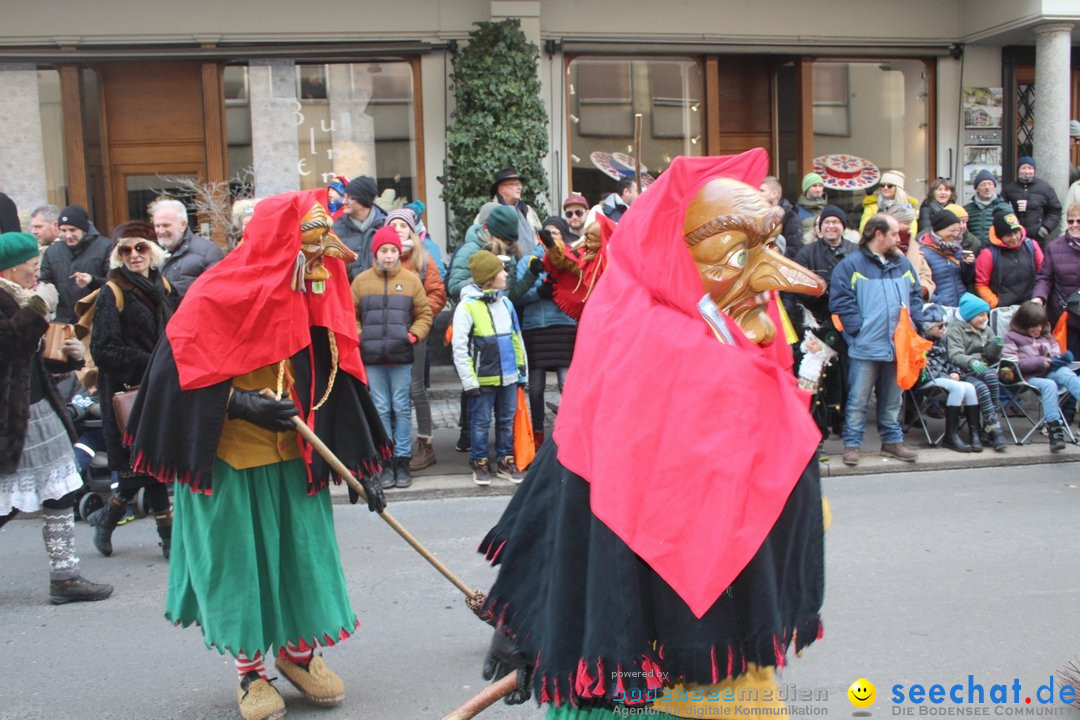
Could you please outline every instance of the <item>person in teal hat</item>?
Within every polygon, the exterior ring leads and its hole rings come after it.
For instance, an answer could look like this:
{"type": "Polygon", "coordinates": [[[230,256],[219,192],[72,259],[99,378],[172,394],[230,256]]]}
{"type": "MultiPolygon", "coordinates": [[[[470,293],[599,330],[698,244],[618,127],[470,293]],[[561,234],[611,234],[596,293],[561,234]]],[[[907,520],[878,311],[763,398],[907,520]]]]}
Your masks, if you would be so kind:
{"type": "Polygon", "coordinates": [[[75,551],[74,518],[75,491],[82,487],[82,478],[76,466],[72,444],[77,436],[49,373],[82,368],[85,346],[74,338],[65,341],[61,350],[68,360],[61,362],[49,361],[47,370],[40,343],[48,327],[47,317],[56,305],[55,290],[50,303],[39,283],[40,259],[36,238],[21,232],[0,233],[0,396],[5,400],[0,406],[0,528],[20,512],[42,512],[43,536],[50,563],[49,600],[51,604],[103,600],[113,593],[112,585],[93,583],[81,577],[79,559],[75,551]]]}
{"type": "Polygon", "coordinates": [[[810,172],[804,176],[801,182],[801,193],[796,206],[798,218],[802,224],[803,235],[814,228],[816,216],[823,210],[827,203],[824,180],[818,173],[810,172]]]}

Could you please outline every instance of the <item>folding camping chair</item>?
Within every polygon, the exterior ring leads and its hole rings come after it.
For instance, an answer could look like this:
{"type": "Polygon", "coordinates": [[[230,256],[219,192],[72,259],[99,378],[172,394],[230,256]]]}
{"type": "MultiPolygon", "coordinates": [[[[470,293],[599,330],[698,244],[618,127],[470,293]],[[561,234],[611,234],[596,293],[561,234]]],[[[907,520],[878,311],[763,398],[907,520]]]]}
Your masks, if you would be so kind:
{"type": "MultiPolygon", "coordinates": [[[[1016,443],[1023,446],[1031,436],[1039,432],[1047,424],[1043,418],[1042,396],[1039,389],[1025,380],[1016,362],[1012,360],[1002,359],[999,365],[999,382],[1002,389],[1001,398],[1002,409],[1001,417],[1016,443]],[[1023,437],[1018,439],[1012,422],[1018,418],[1009,416],[1010,408],[1018,411],[1032,426],[1023,437]],[[1026,395],[1034,396],[1036,403],[1036,413],[1032,415],[1024,405],[1024,399],[1026,395]]],[[[1077,440],[1069,424],[1062,422],[1068,441],[1077,445],[1077,440]]],[[[1058,387],[1059,406],[1070,396],[1067,389],[1058,387]]],[[[1069,367],[1074,371],[1080,367],[1080,363],[1072,363],[1069,367]]]]}

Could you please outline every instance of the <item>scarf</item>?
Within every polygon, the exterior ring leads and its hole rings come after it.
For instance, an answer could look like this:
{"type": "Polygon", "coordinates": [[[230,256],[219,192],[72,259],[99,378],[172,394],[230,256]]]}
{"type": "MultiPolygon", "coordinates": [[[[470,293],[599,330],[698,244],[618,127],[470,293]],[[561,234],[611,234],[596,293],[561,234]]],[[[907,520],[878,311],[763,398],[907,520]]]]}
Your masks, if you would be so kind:
{"type": "Polygon", "coordinates": [[[166,326],[175,309],[175,301],[167,295],[161,274],[156,268],[151,269],[148,276],[134,273],[122,266],[119,270],[120,275],[136,289],[144,302],[154,313],[157,336],[159,336],[166,326]]]}
{"type": "Polygon", "coordinates": [[[885,199],[880,192],[876,193],[878,202],[878,208],[879,212],[887,213],[894,216],[905,210],[910,210],[914,217],[914,209],[902,188],[898,187],[895,190],[896,196],[891,199],[885,199]]]}
{"type": "Polygon", "coordinates": [[[18,284],[5,278],[0,278],[0,290],[2,290],[14,299],[20,308],[25,307],[30,298],[34,295],[33,291],[25,288],[18,284]]]}
{"type": "Polygon", "coordinates": [[[824,195],[820,198],[816,199],[809,199],[804,193],[799,196],[798,205],[816,214],[823,210],[827,203],[827,199],[824,195]]]}

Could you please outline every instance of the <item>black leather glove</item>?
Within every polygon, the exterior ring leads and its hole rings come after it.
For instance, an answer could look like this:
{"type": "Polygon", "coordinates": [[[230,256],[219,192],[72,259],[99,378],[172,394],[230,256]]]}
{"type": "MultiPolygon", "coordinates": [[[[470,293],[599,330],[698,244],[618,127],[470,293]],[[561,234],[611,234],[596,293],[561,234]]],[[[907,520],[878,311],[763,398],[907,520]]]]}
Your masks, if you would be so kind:
{"type": "Polygon", "coordinates": [[[538,234],[541,242],[545,248],[550,249],[555,248],[555,242],[549,230],[545,228],[538,231],[538,234]]]}
{"type": "MultiPolygon", "coordinates": [[[[386,500],[381,485],[376,478],[370,478],[358,477],[359,481],[367,498],[368,509],[372,512],[378,513],[382,513],[386,506],[386,500]]],[[[353,489],[351,485],[348,485],[349,500],[351,504],[356,504],[359,500],[359,494],[353,489]]]]}
{"type": "Polygon", "coordinates": [[[483,666],[483,678],[488,681],[501,679],[512,671],[517,670],[517,688],[504,697],[504,702],[509,705],[521,704],[529,699],[532,672],[532,668],[527,663],[524,655],[520,649],[498,631],[496,631],[483,666]]]}
{"type": "Polygon", "coordinates": [[[542,282],[537,288],[536,292],[539,298],[549,300],[553,299],[553,284],[549,282],[542,282]]]}
{"type": "Polygon", "coordinates": [[[245,420],[263,428],[274,431],[282,431],[295,428],[291,418],[298,415],[298,410],[290,400],[278,400],[263,396],[258,391],[234,389],[227,408],[227,414],[230,419],[238,419],[245,420]]]}
{"type": "Polygon", "coordinates": [[[481,393],[480,388],[470,388],[472,389],[465,390],[464,394],[466,398],[472,398],[479,397],[481,393]]]}
{"type": "Polygon", "coordinates": [[[544,272],[544,266],[542,260],[536,256],[532,256],[529,261],[528,264],[529,271],[538,276],[544,272]]]}

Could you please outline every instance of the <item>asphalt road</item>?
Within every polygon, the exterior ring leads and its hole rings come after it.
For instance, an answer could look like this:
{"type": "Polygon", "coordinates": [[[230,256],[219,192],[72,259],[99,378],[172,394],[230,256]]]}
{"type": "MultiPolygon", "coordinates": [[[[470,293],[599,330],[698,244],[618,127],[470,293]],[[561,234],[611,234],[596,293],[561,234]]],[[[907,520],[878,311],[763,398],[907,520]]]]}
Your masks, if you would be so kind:
{"type": "MultiPolygon", "coordinates": [[[[966,683],[969,674],[986,687],[1019,679],[1027,695],[1080,652],[1080,575],[1078,571],[1079,465],[1069,464],[833,478],[824,481],[835,519],[827,537],[826,636],[781,672],[781,687],[813,693],[815,701],[791,703],[834,717],[851,717],[846,687],[862,676],[876,684],[879,700],[870,710],[879,718],[896,713],[888,700],[893,685],[966,683]]],[[[236,718],[232,661],[204,648],[197,628],[171,628],[162,615],[167,566],[158,553],[153,522],[144,519],[117,529],[112,559],[96,555],[86,525],[77,525],[85,576],[116,585],[115,597],[105,602],[54,607],[47,605],[47,568],[38,519],[13,520],[0,534],[0,719],[81,718],[236,718]]],[[[461,595],[386,527],[359,507],[336,505],[335,515],[348,581],[362,625],[355,637],[326,653],[328,663],[345,678],[348,695],[345,705],[329,711],[308,707],[288,683],[279,681],[292,718],[392,718],[404,720],[440,718],[484,686],[478,674],[491,632],[466,609],[461,595]]],[[[468,583],[486,590],[495,574],[472,550],[508,501],[505,497],[410,501],[393,505],[394,515],[468,583]]],[[[534,704],[512,708],[498,704],[480,717],[491,720],[543,718],[534,704]]]]}

